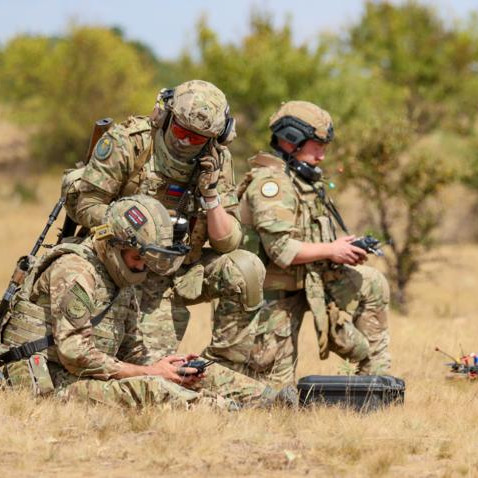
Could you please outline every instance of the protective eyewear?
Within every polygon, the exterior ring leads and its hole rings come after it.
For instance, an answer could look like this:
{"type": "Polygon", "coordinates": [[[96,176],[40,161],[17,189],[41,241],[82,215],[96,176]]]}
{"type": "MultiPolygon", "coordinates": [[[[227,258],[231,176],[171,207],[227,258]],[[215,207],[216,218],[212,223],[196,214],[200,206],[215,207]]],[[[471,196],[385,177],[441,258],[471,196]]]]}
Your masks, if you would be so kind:
{"type": "Polygon", "coordinates": [[[175,272],[182,264],[186,255],[190,252],[190,247],[180,243],[178,243],[168,247],[162,247],[154,245],[142,245],[139,249],[139,254],[143,257],[148,268],[154,272],[161,275],[169,275],[175,272]]]}
{"type": "Polygon", "coordinates": [[[199,134],[189,130],[185,128],[179,124],[173,119],[171,123],[171,130],[173,134],[177,139],[182,140],[188,139],[191,145],[203,145],[210,139],[207,137],[199,134]]]}

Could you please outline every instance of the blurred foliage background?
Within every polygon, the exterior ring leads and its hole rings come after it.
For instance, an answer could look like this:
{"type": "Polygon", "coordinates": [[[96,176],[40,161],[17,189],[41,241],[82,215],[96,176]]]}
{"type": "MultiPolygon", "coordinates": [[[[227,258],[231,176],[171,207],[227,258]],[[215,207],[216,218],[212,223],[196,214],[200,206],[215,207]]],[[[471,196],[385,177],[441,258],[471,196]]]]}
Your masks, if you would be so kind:
{"type": "Polygon", "coordinates": [[[107,115],[120,122],[130,114],[149,114],[159,88],[174,86],[187,79],[200,78],[213,82],[226,93],[237,122],[238,138],[231,146],[239,179],[248,168],[246,159],[269,145],[268,118],[281,102],[293,99],[309,100],[330,111],[334,119],[337,135],[328,155],[326,171],[340,191],[353,190],[367,229],[391,243],[387,256],[388,272],[394,286],[394,301],[404,310],[406,306],[406,284],[419,267],[421,254],[440,238],[434,232],[440,226],[446,205],[439,198],[444,186],[459,184],[472,194],[478,187],[478,12],[462,23],[444,21],[433,8],[416,2],[397,4],[368,1],[362,16],[341,33],[320,35],[314,46],[293,43],[290,24],[280,28],[274,27],[270,14],[263,11],[252,11],[248,33],[234,44],[221,43],[205,18],[198,19],[196,50],[183,52],[175,61],[163,61],[145,44],[126,40],[120,28],[112,29],[75,25],[65,37],[17,36],[0,49],[0,105],[2,117],[19,125],[28,139],[30,169],[41,170],[73,165],[84,156],[94,120],[107,115]]]}

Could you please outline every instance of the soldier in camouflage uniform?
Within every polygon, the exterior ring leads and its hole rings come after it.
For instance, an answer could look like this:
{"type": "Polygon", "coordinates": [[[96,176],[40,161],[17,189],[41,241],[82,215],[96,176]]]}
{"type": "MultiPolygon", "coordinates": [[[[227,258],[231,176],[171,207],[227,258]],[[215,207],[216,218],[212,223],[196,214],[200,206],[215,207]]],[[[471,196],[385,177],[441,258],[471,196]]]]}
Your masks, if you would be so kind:
{"type": "Polygon", "coordinates": [[[187,237],[192,250],[174,279],[150,273],[141,290],[141,327],[151,346],[165,353],[173,352],[184,334],[190,314],[185,306],[219,298],[220,306],[217,313],[222,313],[221,300],[228,299],[227,313],[233,315],[239,324],[248,324],[252,312],[262,304],[262,285],[265,273],[261,260],[246,251],[237,250],[242,238],[231,156],[226,145],[235,137],[234,123],[224,94],[213,85],[205,81],[193,80],[180,85],[173,90],[161,90],[151,118],[136,116],[111,128],[99,141],[80,181],[78,199],[69,209],[70,218],[88,228],[98,225],[108,204],[116,198],[138,192],[150,195],[161,201],[168,209],[180,227],[183,220],[188,224],[187,237]],[[208,240],[211,248],[203,248],[208,240]]]}
{"type": "MultiPolygon", "coordinates": [[[[237,347],[231,339],[230,359],[222,364],[250,374],[261,374],[278,382],[293,382],[296,362],[298,333],[305,311],[312,311],[318,338],[321,358],[326,358],[330,350],[358,365],[358,374],[384,373],[390,368],[390,358],[388,348],[387,307],[389,300],[389,289],[385,277],[375,269],[361,265],[366,258],[366,252],[352,245],[355,236],[337,237],[333,220],[343,224],[340,215],[326,195],[318,165],[324,159],[326,146],[333,138],[332,120],[328,113],[310,102],[292,101],[284,104],[270,119],[273,154],[261,153],[251,159],[252,170],[239,187],[241,219],[246,228],[243,246],[262,257],[266,265],[266,277],[264,287],[265,305],[249,327],[255,330],[254,344],[250,345],[251,329],[245,335],[250,348],[243,344],[237,347]]],[[[209,348],[205,356],[218,359],[213,349],[209,348]]],[[[222,326],[226,331],[233,328],[228,320],[222,326]]],[[[216,329],[221,331],[221,324],[217,324],[216,329]]]]}
{"type": "Polygon", "coordinates": [[[254,403],[274,399],[275,393],[258,382],[217,365],[213,365],[207,379],[194,375],[197,369],[185,367],[185,363],[197,355],[160,357],[147,346],[138,327],[139,313],[134,286],[146,278],[146,267],[160,274],[174,271],[181,265],[186,253],[184,246],[172,243],[173,230],[167,210],[156,199],[142,195],[119,199],[108,208],[105,223],[94,229],[94,235],[80,244],[64,244],[57,246],[39,260],[28,275],[21,289],[14,299],[2,331],[2,344],[11,348],[0,356],[0,361],[4,363],[3,372],[12,386],[33,385],[36,393],[42,395],[53,393],[62,398],[78,397],[112,405],[140,406],[168,402],[185,405],[204,399],[210,402],[226,403],[231,400],[254,403]]]}

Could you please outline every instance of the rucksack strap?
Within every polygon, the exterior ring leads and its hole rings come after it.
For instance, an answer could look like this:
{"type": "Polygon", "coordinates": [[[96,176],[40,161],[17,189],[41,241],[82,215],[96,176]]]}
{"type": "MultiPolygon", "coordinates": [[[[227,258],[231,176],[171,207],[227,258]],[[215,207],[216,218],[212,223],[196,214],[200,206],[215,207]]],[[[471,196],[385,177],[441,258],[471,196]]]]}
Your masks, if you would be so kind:
{"type": "MultiPolygon", "coordinates": [[[[48,348],[49,347],[55,344],[53,335],[49,334],[39,339],[25,343],[19,346],[15,347],[12,346],[8,351],[0,355],[0,363],[5,365],[6,364],[29,358],[33,355],[48,348]]],[[[117,289],[114,296],[111,301],[103,311],[91,319],[91,325],[94,327],[99,325],[113,304],[119,293],[119,289],[117,289]]]]}

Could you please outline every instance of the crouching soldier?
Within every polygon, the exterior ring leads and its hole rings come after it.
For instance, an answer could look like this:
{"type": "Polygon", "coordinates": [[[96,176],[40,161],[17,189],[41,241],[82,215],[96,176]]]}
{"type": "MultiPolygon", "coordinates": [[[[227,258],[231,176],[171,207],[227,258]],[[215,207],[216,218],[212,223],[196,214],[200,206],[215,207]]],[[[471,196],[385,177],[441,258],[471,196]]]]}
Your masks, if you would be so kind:
{"type": "Polygon", "coordinates": [[[212,345],[204,352],[207,357],[214,358],[229,367],[283,383],[293,381],[297,357],[298,334],[304,314],[308,309],[313,313],[321,358],[326,358],[330,350],[358,365],[358,374],[386,373],[390,368],[389,335],[387,321],[389,290],[385,277],[376,269],[361,265],[366,259],[366,252],[352,244],[355,238],[349,235],[337,239],[335,222],[346,231],[342,218],[326,194],[319,166],[325,158],[325,150],[335,135],[330,114],[310,102],[291,101],[282,105],[270,120],[272,153],[260,153],[251,159],[252,169],[239,187],[241,219],[246,228],[243,247],[260,256],[266,265],[264,288],[265,305],[256,316],[250,329],[255,331],[254,345],[250,345],[250,334],[244,334],[234,328],[230,320],[215,325],[215,333],[233,330],[237,340],[231,340],[227,355],[212,345]]]}
{"type": "Polygon", "coordinates": [[[3,351],[0,355],[4,375],[12,387],[33,385],[34,391],[41,395],[52,393],[64,398],[75,397],[113,405],[139,406],[167,402],[182,404],[196,402],[205,397],[209,401],[228,403],[228,399],[261,403],[275,398],[275,392],[249,378],[214,364],[204,390],[198,386],[204,375],[197,375],[197,369],[185,365],[197,355],[173,355],[160,357],[147,347],[138,326],[139,312],[134,286],[142,282],[150,269],[159,275],[173,272],[179,268],[188,250],[184,245],[173,243],[173,228],[167,211],[157,200],[145,195],[121,198],[109,206],[102,225],[93,229],[93,235],[80,244],[60,244],[38,260],[13,300],[2,330],[3,351]]]}

